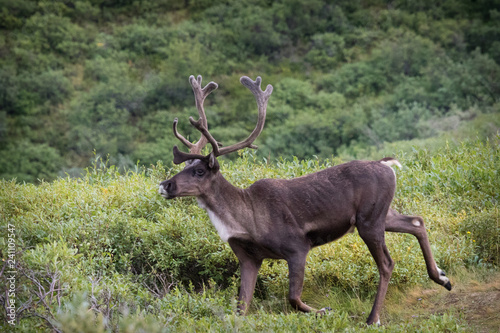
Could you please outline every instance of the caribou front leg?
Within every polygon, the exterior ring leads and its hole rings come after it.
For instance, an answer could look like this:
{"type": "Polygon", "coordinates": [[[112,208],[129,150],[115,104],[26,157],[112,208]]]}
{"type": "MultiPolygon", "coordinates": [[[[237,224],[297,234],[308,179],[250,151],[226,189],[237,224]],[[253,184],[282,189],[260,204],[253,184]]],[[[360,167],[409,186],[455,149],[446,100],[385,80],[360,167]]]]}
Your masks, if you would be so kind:
{"type": "Polygon", "coordinates": [[[428,238],[423,219],[419,217],[402,215],[390,208],[386,218],[385,230],[389,232],[406,233],[414,235],[418,241],[422,250],[429,277],[438,284],[444,286],[447,290],[451,290],[452,287],[449,278],[446,277],[445,272],[439,269],[433,257],[430,244],[428,238]]]}
{"type": "Polygon", "coordinates": [[[247,312],[252,299],[255,288],[258,272],[262,263],[262,259],[254,258],[247,253],[244,247],[240,245],[237,241],[230,239],[229,243],[234,253],[235,253],[239,260],[241,275],[241,281],[237,307],[239,315],[246,315],[247,312]]]}

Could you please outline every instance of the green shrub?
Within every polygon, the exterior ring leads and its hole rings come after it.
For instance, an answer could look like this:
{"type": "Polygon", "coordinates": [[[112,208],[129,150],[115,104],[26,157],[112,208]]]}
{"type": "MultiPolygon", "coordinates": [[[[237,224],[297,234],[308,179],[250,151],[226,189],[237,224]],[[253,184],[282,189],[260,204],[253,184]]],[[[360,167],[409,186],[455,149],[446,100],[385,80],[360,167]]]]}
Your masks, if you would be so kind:
{"type": "Polygon", "coordinates": [[[27,20],[24,27],[26,35],[25,39],[29,40],[30,45],[35,51],[42,52],[55,51],[73,61],[83,57],[91,50],[94,44],[90,42],[92,34],[90,30],[85,30],[81,27],[72,23],[69,18],[49,13],[43,15],[36,13],[27,20]]]}
{"type": "Polygon", "coordinates": [[[324,34],[319,34],[312,36],[311,40],[312,44],[311,50],[306,55],[305,59],[318,69],[329,71],[333,69],[341,63],[346,60],[344,55],[345,43],[343,37],[334,33],[326,33],[324,34]]]}
{"type": "Polygon", "coordinates": [[[17,143],[7,145],[6,149],[0,150],[0,173],[4,179],[15,179],[19,182],[30,182],[34,183],[43,180],[50,181],[56,178],[63,165],[63,161],[58,150],[45,144],[34,144],[24,140],[17,143]]]}
{"type": "Polygon", "coordinates": [[[467,237],[468,241],[470,241],[477,250],[477,257],[471,258],[474,263],[492,263],[498,266],[500,265],[500,215],[497,207],[474,214],[469,215],[460,226],[461,233],[467,237]]]}

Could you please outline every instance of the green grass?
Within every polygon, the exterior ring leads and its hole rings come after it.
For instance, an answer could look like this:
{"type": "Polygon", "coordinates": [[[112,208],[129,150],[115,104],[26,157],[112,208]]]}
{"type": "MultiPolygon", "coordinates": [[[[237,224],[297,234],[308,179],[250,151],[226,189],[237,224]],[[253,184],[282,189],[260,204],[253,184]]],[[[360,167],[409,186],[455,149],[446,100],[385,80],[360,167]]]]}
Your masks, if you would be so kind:
{"type": "MultiPolygon", "coordinates": [[[[471,331],[466,318],[455,309],[434,312],[423,308],[414,319],[409,310],[401,308],[405,295],[421,288],[439,288],[438,295],[446,295],[447,291],[429,281],[418,244],[412,236],[387,234],[388,249],[396,262],[382,319],[385,327],[366,327],[364,322],[371,308],[378,280],[378,274],[372,258],[358,235],[353,234],[311,251],[306,269],[304,300],[316,308],[331,306],[334,311],[322,317],[294,312],[287,303],[288,271],[284,261],[268,260],[262,265],[249,317],[234,316],[239,274],[236,258],[227,244],[222,242],[202,209],[190,198],[167,201],[157,194],[158,182],[178,172],[180,167],[166,167],[161,164],[120,174],[116,169],[97,158],[94,164],[81,179],[65,178],[37,185],[2,180],[0,188],[1,243],[2,259],[7,260],[8,225],[14,225],[17,250],[16,305],[26,304],[26,310],[19,314],[16,329],[27,332],[52,330],[90,332],[164,332],[173,331],[254,332],[329,331],[452,332],[471,331]],[[41,293],[38,283],[45,288],[46,293],[41,293]]],[[[437,264],[447,272],[455,286],[497,274],[499,262],[499,213],[500,163],[499,136],[485,141],[468,141],[455,145],[445,145],[432,151],[420,148],[396,155],[403,165],[402,170],[397,170],[398,188],[393,205],[399,212],[424,216],[437,264]]],[[[237,186],[246,187],[258,179],[268,177],[290,178],[313,172],[341,162],[337,160],[283,160],[270,164],[245,151],[235,162],[221,161],[221,171],[229,181],[237,186]]],[[[13,328],[2,320],[3,329],[13,328]]]]}

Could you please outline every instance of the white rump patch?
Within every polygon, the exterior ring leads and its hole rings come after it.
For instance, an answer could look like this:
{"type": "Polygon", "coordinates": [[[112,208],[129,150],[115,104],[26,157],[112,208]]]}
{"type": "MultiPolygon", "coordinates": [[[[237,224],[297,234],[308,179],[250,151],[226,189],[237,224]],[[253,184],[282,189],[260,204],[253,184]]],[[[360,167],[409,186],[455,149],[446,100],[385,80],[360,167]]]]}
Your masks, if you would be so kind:
{"type": "Polygon", "coordinates": [[[415,218],[412,222],[413,225],[417,227],[420,226],[420,221],[416,219],[415,218]]]}
{"type": "Polygon", "coordinates": [[[399,161],[395,160],[397,159],[393,159],[391,160],[383,161],[379,162],[390,167],[394,165],[401,169],[402,167],[402,166],[399,161]]]}
{"type": "MultiPolygon", "coordinates": [[[[392,160],[382,161],[379,162],[389,167],[393,166],[394,165],[400,168],[401,170],[402,166],[397,160],[393,159],[392,160]]],[[[391,168],[391,169],[396,177],[396,175],[395,170],[391,168]]]]}
{"type": "MultiPolygon", "coordinates": [[[[390,159],[392,160],[382,161],[379,162],[389,167],[393,166],[391,165],[395,165],[398,166],[401,170],[402,166],[400,163],[398,163],[400,162],[394,159],[390,159]]],[[[396,177],[396,175],[395,170],[391,168],[391,169],[396,177]]]]}

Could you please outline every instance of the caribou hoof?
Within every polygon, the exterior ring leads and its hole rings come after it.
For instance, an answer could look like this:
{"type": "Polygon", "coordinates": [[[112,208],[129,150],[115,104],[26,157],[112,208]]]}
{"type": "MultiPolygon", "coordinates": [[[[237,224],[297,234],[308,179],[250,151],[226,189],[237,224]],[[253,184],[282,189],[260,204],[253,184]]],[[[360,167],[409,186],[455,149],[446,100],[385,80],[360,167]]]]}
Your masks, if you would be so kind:
{"type": "Polygon", "coordinates": [[[451,291],[452,287],[450,281],[448,277],[446,277],[445,271],[444,271],[440,269],[436,266],[437,269],[439,273],[439,279],[441,282],[440,284],[444,286],[448,291],[451,291]]]}
{"type": "Polygon", "coordinates": [[[451,283],[450,282],[449,280],[447,283],[443,285],[448,291],[451,291],[452,287],[451,283]]]}

